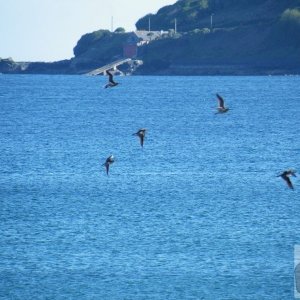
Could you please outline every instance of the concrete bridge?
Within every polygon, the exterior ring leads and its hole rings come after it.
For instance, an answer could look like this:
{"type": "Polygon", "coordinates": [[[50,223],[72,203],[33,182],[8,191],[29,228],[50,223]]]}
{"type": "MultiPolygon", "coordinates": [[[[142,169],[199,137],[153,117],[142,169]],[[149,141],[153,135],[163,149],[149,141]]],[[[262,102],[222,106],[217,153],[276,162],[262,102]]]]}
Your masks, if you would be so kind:
{"type": "Polygon", "coordinates": [[[124,58],[115,61],[104,66],[91,71],[85,74],[88,75],[99,75],[103,73],[103,75],[105,75],[107,70],[114,69],[112,70],[116,70],[117,66],[121,65],[128,62],[131,62],[132,60],[133,59],[129,58],[124,59],[124,58]]]}

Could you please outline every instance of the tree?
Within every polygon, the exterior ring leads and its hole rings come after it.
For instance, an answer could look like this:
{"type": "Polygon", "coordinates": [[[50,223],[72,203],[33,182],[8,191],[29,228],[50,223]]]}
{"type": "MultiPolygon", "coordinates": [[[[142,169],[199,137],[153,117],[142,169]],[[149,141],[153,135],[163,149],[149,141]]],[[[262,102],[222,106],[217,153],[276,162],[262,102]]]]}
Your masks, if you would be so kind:
{"type": "Polygon", "coordinates": [[[123,27],[119,27],[117,28],[116,28],[114,32],[117,33],[125,33],[125,29],[123,27]]]}

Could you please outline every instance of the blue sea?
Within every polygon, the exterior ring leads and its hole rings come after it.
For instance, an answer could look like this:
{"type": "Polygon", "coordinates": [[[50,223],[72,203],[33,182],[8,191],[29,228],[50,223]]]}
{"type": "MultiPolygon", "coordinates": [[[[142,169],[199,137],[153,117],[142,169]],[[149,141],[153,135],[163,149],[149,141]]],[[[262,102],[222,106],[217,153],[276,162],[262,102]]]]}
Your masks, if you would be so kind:
{"type": "Polygon", "coordinates": [[[300,170],[300,76],[225,77],[115,77],[121,84],[113,89],[103,89],[108,77],[25,75],[0,75],[0,299],[214,299],[294,299],[294,246],[300,243],[300,177],[292,178],[296,190],[291,190],[281,178],[276,176],[289,167],[300,170]],[[216,93],[221,94],[230,110],[225,114],[215,114],[217,105],[216,93]],[[143,149],[140,145],[138,138],[132,135],[140,128],[148,128],[143,149]],[[111,153],[116,157],[108,177],[102,164],[111,153]]]}

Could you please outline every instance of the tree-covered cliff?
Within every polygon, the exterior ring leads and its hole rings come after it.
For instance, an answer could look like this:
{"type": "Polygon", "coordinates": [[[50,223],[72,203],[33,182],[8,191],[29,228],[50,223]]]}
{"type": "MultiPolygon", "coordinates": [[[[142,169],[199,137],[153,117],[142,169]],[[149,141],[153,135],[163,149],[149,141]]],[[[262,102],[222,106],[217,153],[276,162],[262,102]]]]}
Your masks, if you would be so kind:
{"type": "MultiPolygon", "coordinates": [[[[297,72],[300,67],[300,0],[180,0],[171,5],[163,7],[154,15],[148,15],[140,19],[136,24],[137,29],[147,29],[149,16],[151,20],[151,30],[168,30],[173,27],[176,17],[178,34],[169,35],[142,47],[139,51],[139,58],[144,61],[144,66],[138,70],[142,74],[225,74],[238,73],[242,74],[271,73],[297,72]]],[[[106,30],[100,30],[83,36],[78,42],[74,50],[75,57],[70,65],[75,69],[90,69],[114,60],[122,55],[122,47],[129,34],[122,31],[112,33],[106,30]]]]}
{"type": "Polygon", "coordinates": [[[84,71],[88,71],[94,68],[100,67],[104,65],[122,57],[123,51],[123,45],[128,37],[128,33],[125,33],[121,28],[117,28],[115,32],[111,32],[107,30],[100,30],[90,33],[83,35],[79,40],[73,50],[75,56],[71,63],[72,68],[77,69],[83,69],[84,71]]]}
{"type": "Polygon", "coordinates": [[[138,30],[144,29],[148,29],[148,21],[151,17],[151,30],[167,30],[174,27],[175,18],[177,21],[177,27],[179,32],[190,31],[199,28],[211,27],[211,15],[213,18],[213,27],[218,28],[228,28],[244,26],[255,26],[258,24],[263,24],[267,25],[273,22],[276,22],[285,9],[300,6],[300,0],[178,0],[175,4],[163,7],[155,14],[149,14],[137,21],[136,26],[138,30]]]}
{"type": "Polygon", "coordinates": [[[150,16],[153,29],[161,28],[166,29],[171,27],[176,17],[178,33],[174,38],[163,39],[152,43],[144,47],[143,55],[144,65],[140,72],[144,73],[177,74],[232,74],[281,73],[288,72],[299,73],[300,65],[300,0],[195,0],[181,0],[172,5],[160,9],[156,15],[148,15],[138,21],[136,25],[139,29],[144,28],[150,16]]]}

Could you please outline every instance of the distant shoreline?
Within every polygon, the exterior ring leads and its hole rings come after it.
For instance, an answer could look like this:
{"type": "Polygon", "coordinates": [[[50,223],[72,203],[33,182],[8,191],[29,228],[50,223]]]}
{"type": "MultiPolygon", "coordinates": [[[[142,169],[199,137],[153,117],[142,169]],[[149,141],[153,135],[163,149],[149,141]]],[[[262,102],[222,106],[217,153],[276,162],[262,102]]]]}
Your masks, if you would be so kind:
{"type": "MultiPolygon", "coordinates": [[[[290,75],[300,75],[300,70],[297,68],[282,68],[262,67],[254,66],[232,65],[206,65],[201,65],[194,66],[186,65],[172,65],[168,68],[161,70],[153,70],[149,71],[145,70],[141,71],[138,68],[136,72],[126,75],[135,76],[247,76],[290,75]]],[[[25,64],[24,62],[16,62],[13,68],[4,68],[0,66],[0,74],[15,74],[24,75],[28,74],[37,75],[85,75],[90,70],[81,71],[73,70],[73,72],[69,70],[61,70],[61,68],[56,69],[53,63],[40,62],[38,63],[30,63],[26,62],[26,68],[24,68],[25,64]],[[40,70],[33,70],[28,67],[31,65],[40,65],[42,66],[40,70]]]]}

